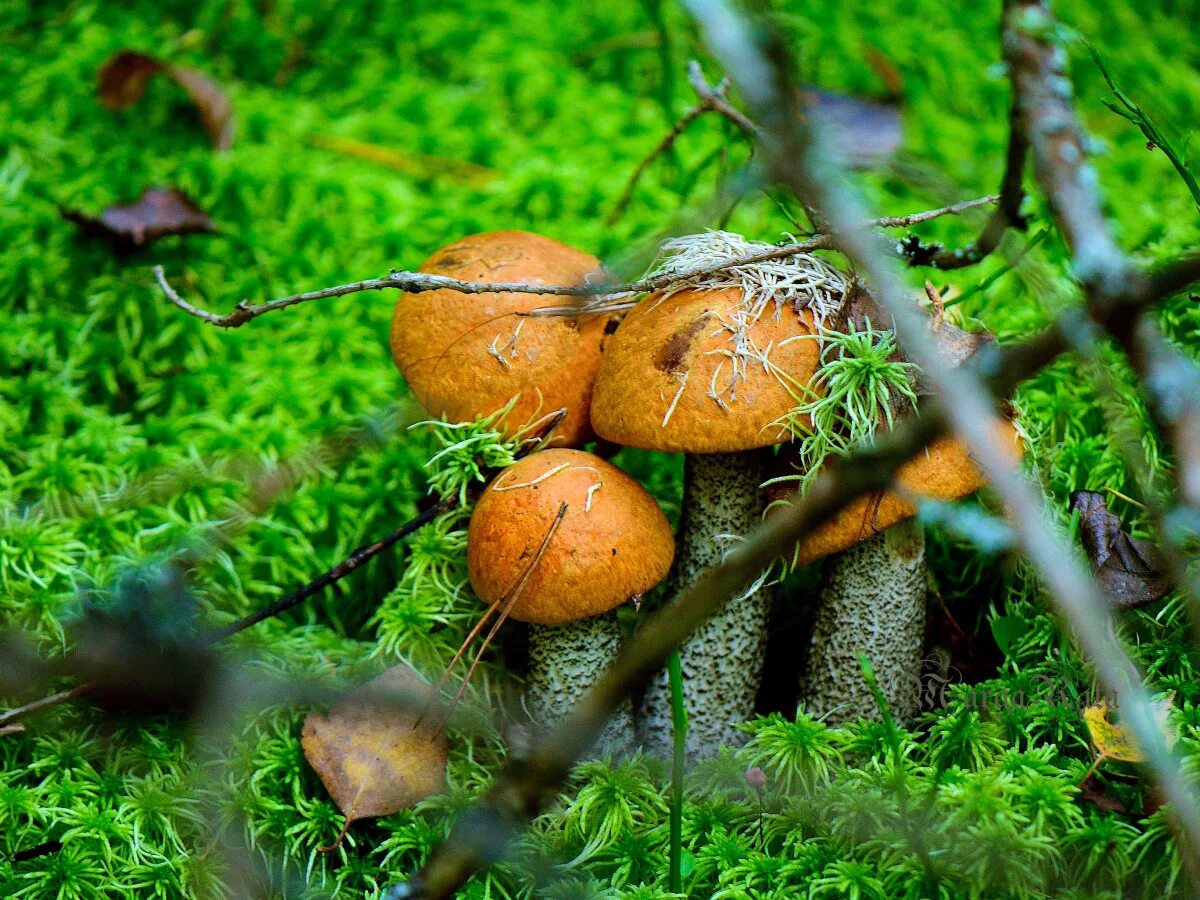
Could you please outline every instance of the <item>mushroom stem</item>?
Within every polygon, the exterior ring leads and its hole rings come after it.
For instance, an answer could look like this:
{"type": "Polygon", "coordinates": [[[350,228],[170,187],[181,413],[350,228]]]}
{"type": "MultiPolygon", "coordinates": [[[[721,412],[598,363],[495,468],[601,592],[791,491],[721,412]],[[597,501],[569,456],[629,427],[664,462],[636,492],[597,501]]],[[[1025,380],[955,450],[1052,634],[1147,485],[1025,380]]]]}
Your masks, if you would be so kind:
{"type": "Polygon", "coordinates": [[[826,565],[805,672],[801,680],[801,697],[807,712],[833,725],[861,718],[880,720],[879,710],[860,670],[859,655],[867,654],[883,694],[897,722],[903,727],[911,724],[919,711],[921,666],[926,613],[926,574],[923,531],[910,519],[897,524],[854,547],[831,557],[826,565]]]}
{"type": "MultiPolygon", "coordinates": [[[[536,726],[548,728],[566,716],[599,675],[605,671],[616,657],[622,637],[616,611],[603,614],[563,625],[554,626],[530,624],[527,682],[525,696],[525,707],[536,726]]],[[[631,704],[627,700],[606,725],[597,745],[601,752],[620,755],[632,747],[634,734],[631,704]]]]}
{"type": "MultiPolygon", "coordinates": [[[[688,724],[687,755],[692,760],[713,756],[721,745],[738,745],[745,739],[736,726],[751,717],[762,671],[771,590],[760,585],[727,603],[679,649],[688,724]]],[[[761,485],[765,478],[766,450],[733,453],[693,454],[685,458],[684,508],[677,540],[677,552],[668,581],[668,597],[674,598],[694,583],[703,572],[717,564],[736,539],[760,524],[766,501],[761,485]]],[[[664,671],[652,683],[643,699],[639,717],[639,736],[646,751],[668,759],[672,752],[672,707],[667,675],[664,671]]]]}

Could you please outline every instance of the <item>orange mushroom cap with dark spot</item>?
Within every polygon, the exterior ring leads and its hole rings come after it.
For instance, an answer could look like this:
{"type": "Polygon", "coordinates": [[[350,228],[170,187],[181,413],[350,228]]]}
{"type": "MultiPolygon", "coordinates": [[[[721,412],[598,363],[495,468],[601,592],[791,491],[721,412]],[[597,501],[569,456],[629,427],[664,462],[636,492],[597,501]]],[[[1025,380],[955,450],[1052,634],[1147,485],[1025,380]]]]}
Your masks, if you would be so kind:
{"type": "Polygon", "coordinates": [[[532,564],[531,572],[509,614],[517,620],[555,626],[599,615],[656,586],[668,573],[674,554],[674,540],[668,520],[651,495],[635,479],[598,457],[578,450],[552,449],[530,455],[506,469],[489,484],[478,501],[470,521],[467,554],[469,576],[475,592],[487,605],[510,596],[532,564]],[[568,509],[539,560],[533,565],[538,551],[565,501],[568,509]]]}
{"type": "Polygon", "coordinates": [[[738,288],[682,290],[670,296],[650,295],[631,310],[607,344],[592,400],[591,423],[599,436],[624,446],[689,453],[738,452],[788,441],[790,433],[775,423],[804,399],[803,393],[818,364],[820,349],[811,312],[771,303],[744,330],[752,356],[739,357],[735,377],[733,328],[743,309],[743,292],[738,288]]]}
{"type": "MultiPolygon", "coordinates": [[[[561,298],[535,294],[509,293],[466,294],[446,289],[400,295],[395,307],[390,334],[391,353],[417,399],[429,412],[455,422],[471,421],[502,409],[518,394],[519,398],[501,426],[509,436],[560,407],[569,410],[566,419],[556,430],[551,443],[574,445],[586,442],[592,436],[588,416],[593,383],[599,368],[606,317],[530,317],[519,314],[561,302],[561,298]]],[[[498,231],[469,236],[436,251],[419,271],[468,281],[511,282],[547,285],[578,285],[602,267],[596,257],[546,237],[519,231],[498,231]]]]}
{"type": "MultiPolygon", "coordinates": [[[[901,521],[914,517],[917,511],[915,501],[888,489],[861,497],[823,525],[811,532],[797,546],[793,564],[800,566],[858,545],[901,521]]],[[[897,471],[896,482],[908,493],[934,500],[951,501],[970,495],[986,485],[986,479],[973,460],[965,444],[956,437],[942,437],[930,444],[927,450],[905,464],[897,471]]],[[[1023,453],[1018,429],[1010,422],[1004,421],[997,427],[996,438],[1000,445],[1011,451],[1011,458],[1018,461],[1023,453]]],[[[785,483],[773,485],[770,492],[775,499],[781,499],[790,492],[785,483]]]]}

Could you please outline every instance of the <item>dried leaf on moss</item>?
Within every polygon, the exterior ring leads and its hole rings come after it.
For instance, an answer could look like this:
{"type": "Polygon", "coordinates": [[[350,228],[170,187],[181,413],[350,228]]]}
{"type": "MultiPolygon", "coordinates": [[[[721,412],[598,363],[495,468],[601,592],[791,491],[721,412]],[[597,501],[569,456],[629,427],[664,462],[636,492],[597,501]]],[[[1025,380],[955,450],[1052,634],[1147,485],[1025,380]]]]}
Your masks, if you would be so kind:
{"type": "Polygon", "coordinates": [[[1131,537],[1122,528],[1120,520],[1108,510],[1104,495],[1098,492],[1081,490],[1071,494],[1071,509],[1080,512],[1080,533],[1085,550],[1098,578],[1109,592],[1118,608],[1127,609],[1147,604],[1164,596],[1172,589],[1172,583],[1160,550],[1149,542],[1131,537]]]}
{"type": "MultiPolygon", "coordinates": [[[[1107,702],[1102,700],[1099,704],[1084,709],[1083,716],[1094,746],[1101,758],[1136,763],[1145,761],[1145,755],[1134,741],[1130,732],[1122,725],[1110,720],[1107,702]]],[[[1173,705],[1173,699],[1158,701],[1155,705],[1155,716],[1160,722],[1165,723],[1173,705]]]]}
{"type": "Polygon", "coordinates": [[[148,55],[124,49],[111,57],[101,68],[98,74],[98,97],[104,106],[113,110],[126,110],[142,97],[149,81],[156,74],[164,74],[182,87],[198,110],[202,124],[217,150],[226,150],[231,146],[234,132],[234,115],[232,105],[225,93],[217,83],[199,70],[171,65],[148,55]]]}
{"type": "Polygon", "coordinates": [[[61,209],[62,217],[75,223],[84,233],[111,241],[118,249],[129,250],[144,247],[163,237],[200,233],[216,233],[216,228],[208,215],[180,190],[173,188],[150,188],[145,190],[137,200],[128,204],[109,206],[97,218],[77,210],[61,209]]]}
{"type": "Polygon", "coordinates": [[[409,703],[388,702],[380,695],[385,692],[411,697],[429,693],[429,687],[411,668],[398,664],[333,706],[326,715],[315,711],[307,716],[302,729],[303,752],[349,823],[356,820],[387,815],[410,807],[443,789],[449,746],[433,717],[422,719],[409,703]]]}

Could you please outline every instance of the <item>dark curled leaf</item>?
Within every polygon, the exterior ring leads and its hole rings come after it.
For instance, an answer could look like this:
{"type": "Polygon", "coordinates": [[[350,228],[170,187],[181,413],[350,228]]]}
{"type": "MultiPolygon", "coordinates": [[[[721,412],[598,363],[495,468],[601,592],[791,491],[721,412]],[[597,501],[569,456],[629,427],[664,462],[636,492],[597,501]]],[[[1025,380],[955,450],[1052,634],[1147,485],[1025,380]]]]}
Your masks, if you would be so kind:
{"type": "Polygon", "coordinates": [[[112,57],[103,65],[98,74],[98,93],[101,104],[112,110],[124,110],[133,105],[143,94],[150,78],[162,70],[162,64],[151,57],[131,51],[121,51],[112,57]]]}
{"type": "Polygon", "coordinates": [[[1091,803],[1104,811],[1116,813],[1128,813],[1128,808],[1120,799],[1107,791],[1105,787],[1098,782],[1093,774],[1080,786],[1079,799],[1091,803]]]}
{"type": "Polygon", "coordinates": [[[77,210],[60,210],[62,217],[78,225],[84,233],[109,240],[120,249],[127,250],[143,247],[162,237],[201,233],[215,233],[216,229],[209,217],[191,200],[178,189],[152,188],[144,191],[137,201],[130,204],[113,206],[105,209],[97,219],[77,210]]]}
{"type": "Polygon", "coordinates": [[[1118,609],[1133,608],[1153,602],[1168,593],[1173,586],[1161,552],[1152,543],[1131,537],[1122,529],[1120,520],[1109,511],[1103,494],[1091,491],[1076,491],[1071,496],[1071,509],[1079,511],[1081,540],[1098,578],[1110,593],[1118,609]]]}
{"type": "Polygon", "coordinates": [[[225,151],[231,145],[234,131],[234,117],[231,103],[220,87],[206,75],[194,69],[172,66],[147,55],[131,51],[120,51],[103,65],[98,74],[98,93],[100,101],[105,107],[114,110],[126,110],[141,98],[151,77],[159,73],[165,74],[182,87],[198,110],[203,125],[216,149],[225,151]]]}

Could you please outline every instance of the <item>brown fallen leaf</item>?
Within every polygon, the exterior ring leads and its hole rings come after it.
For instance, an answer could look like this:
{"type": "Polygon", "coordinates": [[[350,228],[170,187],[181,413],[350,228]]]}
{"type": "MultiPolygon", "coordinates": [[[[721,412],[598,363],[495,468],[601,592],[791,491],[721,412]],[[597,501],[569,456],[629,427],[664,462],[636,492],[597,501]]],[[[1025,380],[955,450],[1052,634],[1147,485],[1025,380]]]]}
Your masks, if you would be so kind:
{"type": "Polygon", "coordinates": [[[1071,509],[1080,513],[1080,533],[1084,548],[1099,580],[1105,586],[1118,609],[1136,608],[1163,597],[1173,586],[1162,555],[1158,548],[1149,542],[1131,537],[1122,529],[1120,520],[1108,510],[1105,496],[1099,492],[1079,490],[1071,494],[1071,509]]]}
{"type": "Polygon", "coordinates": [[[202,124],[216,149],[227,150],[232,144],[235,120],[231,103],[222,89],[210,78],[199,70],[171,65],[148,55],[124,49],[111,57],[101,68],[98,74],[98,93],[101,104],[112,110],[124,110],[136,103],[143,95],[150,78],[161,73],[172,79],[184,89],[199,112],[202,124]]]}
{"type": "Polygon", "coordinates": [[[899,103],[903,101],[906,93],[902,74],[894,61],[881,51],[878,47],[867,44],[864,48],[864,55],[867,63],[884,84],[889,98],[892,102],[899,103]]]}
{"type": "Polygon", "coordinates": [[[217,233],[214,224],[204,212],[182,192],[174,188],[151,188],[145,190],[137,200],[130,204],[109,206],[96,218],[77,210],[59,209],[62,217],[77,224],[84,233],[109,240],[120,249],[129,250],[143,247],[162,237],[201,233],[217,233]]]}
{"type": "Polygon", "coordinates": [[[1128,813],[1128,808],[1120,799],[1106,790],[1104,786],[1099,783],[1093,772],[1080,786],[1079,799],[1088,802],[1107,812],[1128,813]]]}
{"type": "Polygon", "coordinates": [[[347,820],[335,848],[352,822],[362,819],[387,815],[413,806],[420,800],[443,791],[449,746],[436,721],[424,719],[409,705],[381,700],[379,693],[389,691],[411,698],[431,695],[431,689],[410,667],[399,665],[389,669],[330,708],[327,714],[312,712],[306,717],[302,731],[302,744],[305,755],[347,820]]]}

